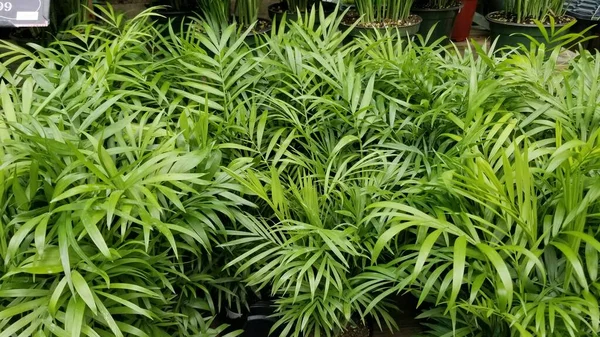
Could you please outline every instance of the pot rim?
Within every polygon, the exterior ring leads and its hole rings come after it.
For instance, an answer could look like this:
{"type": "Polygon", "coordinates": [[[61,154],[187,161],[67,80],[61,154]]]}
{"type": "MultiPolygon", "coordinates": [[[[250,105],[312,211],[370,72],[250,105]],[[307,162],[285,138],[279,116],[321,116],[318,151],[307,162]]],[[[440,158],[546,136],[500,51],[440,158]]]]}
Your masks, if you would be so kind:
{"type": "Polygon", "coordinates": [[[411,11],[414,12],[440,12],[451,11],[460,10],[463,6],[462,2],[460,5],[452,7],[444,8],[411,8],[411,11]]]}
{"type": "MultiPolygon", "coordinates": [[[[502,21],[491,18],[490,15],[497,13],[501,13],[503,11],[496,11],[490,13],[485,16],[486,20],[492,23],[508,26],[520,27],[533,28],[537,28],[538,26],[534,24],[515,23],[502,21]]],[[[565,22],[567,23],[563,23],[555,24],[555,27],[562,27],[566,25],[571,22],[565,22]]],[[[574,17],[569,15],[563,15],[563,17],[568,17],[572,19],[573,20],[578,20],[574,17]]],[[[548,24],[544,24],[543,27],[545,28],[549,28],[552,26],[548,24]]]]}
{"type": "MultiPolygon", "coordinates": [[[[422,17],[416,14],[412,14],[410,15],[416,16],[419,20],[419,21],[410,25],[403,26],[383,27],[365,27],[357,26],[354,28],[363,29],[375,29],[379,30],[399,28],[398,29],[406,28],[410,28],[421,24],[423,20],[422,17]]],[[[340,24],[344,26],[349,27],[353,25],[354,24],[348,24],[342,21],[340,24]]]]}

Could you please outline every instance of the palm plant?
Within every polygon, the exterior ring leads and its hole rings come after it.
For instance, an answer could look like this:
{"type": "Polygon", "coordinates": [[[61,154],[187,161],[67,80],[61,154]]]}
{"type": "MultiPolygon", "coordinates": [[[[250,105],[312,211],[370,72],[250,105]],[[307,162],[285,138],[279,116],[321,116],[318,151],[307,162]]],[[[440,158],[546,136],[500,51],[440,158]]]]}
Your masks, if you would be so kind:
{"type": "MultiPolygon", "coordinates": [[[[152,99],[153,89],[137,77],[153,71],[150,50],[157,39],[155,30],[148,23],[149,13],[144,13],[118,30],[94,30],[96,39],[110,41],[93,50],[69,52],[69,45],[55,44],[60,49],[47,49],[36,55],[8,44],[2,47],[12,61],[22,60],[14,74],[4,73],[2,78],[12,85],[1,84],[4,117],[0,129],[2,167],[0,189],[0,248],[2,280],[0,287],[0,329],[3,335],[63,335],[162,336],[219,335],[225,327],[214,327],[211,317],[227,298],[228,290],[223,287],[232,281],[212,265],[213,253],[224,232],[223,218],[242,220],[244,213],[234,215],[239,198],[227,191],[240,188],[220,170],[220,151],[210,143],[197,144],[191,135],[183,141],[169,123],[180,110],[165,113],[161,106],[169,101],[152,99]],[[46,70],[41,76],[30,77],[27,68],[41,66],[46,70]],[[66,68],[70,76],[59,76],[66,68]],[[70,104],[59,103],[68,97],[70,104]],[[112,68],[105,68],[109,58],[112,68]]],[[[203,121],[188,120],[188,126],[196,130],[203,121]]]]}
{"type": "Polygon", "coordinates": [[[372,319],[381,327],[394,328],[395,294],[408,292],[429,308],[421,315],[431,335],[574,336],[599,334],[598,292],[600,132],[600,56],[584,52],[566,66],[558,67],[558,48],[549,54],[541,44],[496,58],[493,49],[475,45],[463,52],[399,40],[389,32],[377,39],[366,35],[344,44],[349,32],[338,29],[342,18],[313,13],[271,34],[264,45],[250,48],[235,27],[194,21],[184,34],[163,35],[150,23],[151,10],[128,22],[107,8],[100,9],[103,26],[81,26],[78,36],[86,47],[64,42],[31,51],[4,42],[0,90],[0,294],[0,336],[217,336],[226,333],[214,317],[226,309],[243,312],[252,298],[265,294],[275,302],[275,327],[288,336],[337,336],[350,324],[372,319]]]}
{"type": "MultiPolygon", "coordinates": [[[[451,146],[429,145],[444,152],[435,165],[443,169],[430,178],[418,205],[401,202],[385,202],[372,204],[373,216],[388,220],[390,227],[375,244],[373,258],[385,261],[395,257],[399,260],[379,273],[386,276],[399,269],[410,275],[409,280],[398,278],[394,291],[410,291],[418,297],[420,303],[430,303],[435,307],[421,316],[431,320],[432,335],[513,335],[532,336],[593,335],[598,333],[597,290],[587,286],[596,280],[596,256],[600,247],[597,234],[597,209],[595,179],[599,163],[595,154],[598,124],[580,124],[590,113],[576,112],[566,98],[571,94],[559,89],[564,75],[553,71],[558,53],[554,52],[548,64],[543,49],[528,55],[505,60],[507,68],[489,69],[494,63],[471,64],[465,78],[440,89],[446,101],[459,87],[459,83],[468,83],[470,93],[460,105],[445,104],[449,120],[433,111],[428,113],[441,133],[448,135],[451,146]],[[536,92],[517,105],[502,101],[515,89],[536,92]],[[497,86],[498,78],[507,78],[504,89],[497,86]],[[511,104],[507,111],[500,107],[511,104]]],[[[596,110],[598,100],[597,91],[578,75],[579,82],[569,85],[586,87],[596,110]]],[[[371,276],[372,287],[377,287],[380,276],[371,276]]],[[[593,73],[588,60],[581,65],[593,73]]],[[[489,57],[481,51],[479,57],[489,57]]]]}

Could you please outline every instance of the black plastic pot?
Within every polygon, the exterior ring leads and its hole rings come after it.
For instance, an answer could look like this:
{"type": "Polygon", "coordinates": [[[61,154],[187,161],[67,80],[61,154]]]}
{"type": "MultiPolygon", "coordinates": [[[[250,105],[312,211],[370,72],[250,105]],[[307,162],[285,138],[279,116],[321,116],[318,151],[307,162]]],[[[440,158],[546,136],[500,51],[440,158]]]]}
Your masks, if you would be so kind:
{"type": "Polygon", "coordinates": [[[571,29],[572,32],[579,33],[585,30],[591,26],[594,26],[583,35],[587,37],[590,36],[594,36],[593,38],[583,43],[583,47],[587,50],[592,52],[595,50],[600,50],[600,20],[592,20],[589,18],[579,16],[573,13],[567,12],[568,15],[578,19],[571,29]]]}
{"type": "MultiPolygon", "coordinates": [[[[422,21],[422,17],[415,15],[419,20],[415,23],[407,26],[397,27],[384,27],[380,28],[368,27],[363,27],[357,26],[352,29],[349,35],[353,37],[359,37],[364,35],[376,36],[378,31],[380,36],[386,35],[387,30],[394,34],[397,32],[403,37],[407,37],[408,38],[417,34],[422,21]]],[[[346,30],[352,28],[349,24],[342,22],[341,24],[341,28],[346,30]]]]}
{"type": "Polygon", "coordinates": [[[432,42],[444,37],[448,40],[452,33],[456,17],[461,7],[460,5],[455,7],[440,9],[425,9],[413,8],[412,12],[418,15],[422,18],[418,33],[424,37],[428,35],[431,29],[433,28],[433,32],[428,42],[432,42]]]}
{"type": "MultiPolygon", "coordinates": [[[[494,19],[492,16],[499,12],[493,12],[485,16],[490,25],[490,38],[493,40],[499,38],[495,48],[510,47],[516,47],[520,44],[524,44],[525,46],[529,46],[531,40],[522,34],[524,34],[529,36],[540,43],[546,43],[546,50],[550,50],[556,45],[548,45],[540,29],[534,24],[521,24],[509,22],[506,22],[494,19]]],[[[555,29],[559,29],[566,24],[555,24],[555,29]]],[[[550,25],[546,25],[545,28],[549,29],[550,25]]],[[[569,32],[564,32],[565,34],[569,32]]]]}

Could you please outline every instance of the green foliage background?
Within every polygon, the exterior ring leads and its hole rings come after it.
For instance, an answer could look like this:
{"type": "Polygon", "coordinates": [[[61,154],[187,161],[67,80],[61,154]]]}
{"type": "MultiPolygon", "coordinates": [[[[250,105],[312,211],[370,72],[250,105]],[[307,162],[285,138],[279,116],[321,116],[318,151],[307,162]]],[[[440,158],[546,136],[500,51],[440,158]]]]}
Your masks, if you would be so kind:
{"type": "Polygon", "coordinates": [[[600,170],[600,57],[585,52],[566,65],[558,65],[558,49],[549,54],[539,45],[500,55],[476,45],[463,53],[433,44],[426,47],[391,36],[357,38],[345,44],[346,33],[337,28],[342,18],[311,15],[274,31],[253,49],[245,43],[246,32],[197,22],[181,33],[151,25],[152,11],[127,21],[100,7],[105,25],[77,28],[73,40],[27,49],[3,42],[0,93],[0,336],[216,336],[225,329],[212,317],[227,308],[242,312],[253,295],[263,292],[276,298],[278,324],[286,336],[338,334],[348,324],[370,317],[383,327],[395,328],[393,294],[412,293],[424,308],[422,317],[432,336],[593,336],[600,331],[598,264],[600,170]]]}

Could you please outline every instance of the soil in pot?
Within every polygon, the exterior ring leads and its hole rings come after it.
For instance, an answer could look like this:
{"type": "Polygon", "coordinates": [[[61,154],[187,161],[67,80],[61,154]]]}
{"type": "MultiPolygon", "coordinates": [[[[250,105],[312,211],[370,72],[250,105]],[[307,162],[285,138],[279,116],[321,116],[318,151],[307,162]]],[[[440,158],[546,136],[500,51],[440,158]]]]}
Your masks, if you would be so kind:
{"type": "MultiPolygon", "coordinates": [[[[541,43],[546,43],[546,50],[550,50],[557,45],[553,44],[548,45],[542,33],[535,23],[533,19],[527,18],[518,24],[516,15],[510,13],[500,12],[492,12],[485,17],[490,24],[490,37],[492,40],[498,38],[496,49],[508,46],[515,47],[521,44],[529,46],[531,40],[521,34],[525,34],[541,43]]],[[[556,30],[576,19],[570,16],[566,15],[554,18],[556,30]]],[[[550,19],[546,19],[543,23],[544,27],[549,30],[550,26],[550,19]]],[[[564,35],[569,32],[563,32],[564,35]]]]}
{"type": "MultiPolygon", "coordinates": [[[[405,20],[385,20],[377,22],[359,22],[350,33],[351,36],[358,37],[364,34],[375,36],[375,32],[379,31],[380,35],[384,35],[388,31],[394,33],[397,31],[403,37],[409,37],[418,33],[422,18],[417,15],[412,14],[405,20]]],[[[341,26],[348,30],[360,17],[356,11],[349,11],[344,17],[341,26]]]]}
{"type": "Polygon", "coordinates": [[[412,11],[421,17],[422,21],[419,30],[419,34],[426,37],[430,32],[433,29],[431,36],[428,41],[430,43],[436,41],[441,38],[445,38],[446,42],[451,35],[454,25],[454,23],[460,9],[460,4],[452,4],[454,5],[444,8],[413,8],[412,11]]]}
{"type": "Polygon", "coordinates": [[[339,336],[340,337],[367,337],[371,336],[372,331],[365,325],[361,323],[357,324],[349,324],[346,328],[339,336]]]}

